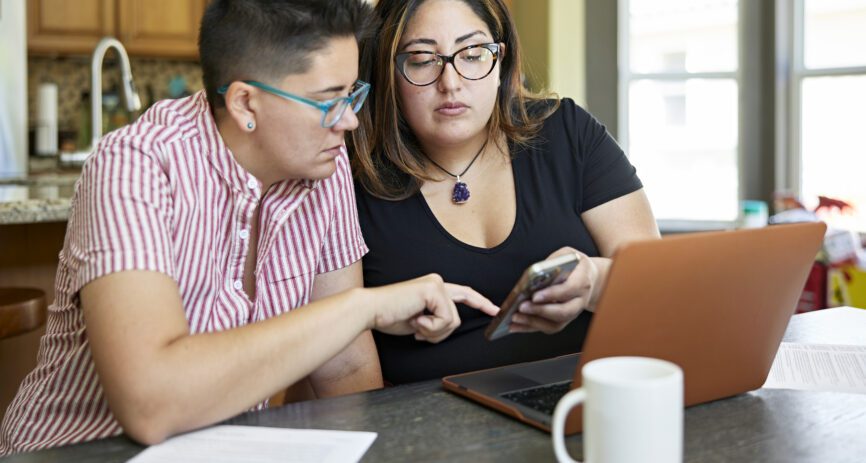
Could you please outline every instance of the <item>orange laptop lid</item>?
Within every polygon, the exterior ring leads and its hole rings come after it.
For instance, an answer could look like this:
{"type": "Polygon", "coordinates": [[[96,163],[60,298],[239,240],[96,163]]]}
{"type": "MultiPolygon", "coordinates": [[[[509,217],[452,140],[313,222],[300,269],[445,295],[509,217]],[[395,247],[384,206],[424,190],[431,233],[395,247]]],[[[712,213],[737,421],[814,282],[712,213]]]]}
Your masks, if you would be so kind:
{"type": "MultiPolygon", "coordinates": [[[[623,355],[661,358],[678,364],[684,370],[685,404],[690,405],[731,396],[761,387],[765,381],[786,328],[823,239],[826,227],[822,222],[774,226],[759,229],[687,234],[628,244],[617,252],[581,354],[454,375],[443,379],[443,386],[448,390],[475,400],[541,429],[549,430],[550,415],[508,399],[510,391],[567,382],[573,389],[581,385],[581,366],[594,359],[623,355]]],[[[580,431],[581,409],[573,409],[566,427],[568,434],[580,431]]]]}
{"type": "MultiPolygon", "coordinates": [[[[580,371],[584,364],[598,358],[625,355],[636,355],[665,359],[677,364],[684,370],[685,404],[691,405],[731,396],[761,387],[766,379],[789,320],[794,312],[805,281],[822,243],[826,225],[822,223],[804,223],[730,232],[699,233],[668,237],[660,241],[636,242],[623,247],[617,254],[590,328],[573,382],[575,388],[581,384],[580,371]]],[[[579,415],[572,412],[567,429],[577,430],[579,415]]]]}

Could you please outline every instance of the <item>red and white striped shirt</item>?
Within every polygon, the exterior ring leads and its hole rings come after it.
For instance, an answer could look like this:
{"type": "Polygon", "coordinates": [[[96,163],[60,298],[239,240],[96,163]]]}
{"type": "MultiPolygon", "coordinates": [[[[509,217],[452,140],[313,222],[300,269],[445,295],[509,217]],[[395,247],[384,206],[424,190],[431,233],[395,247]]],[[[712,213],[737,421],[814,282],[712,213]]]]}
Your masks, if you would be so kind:
{"type": "Polygon", "coordinates": [[[149,270],[163,272],[177,281],[191,334],[227,330],[275,316],[308,303],[315,275],[348,266],[368,252],[357,222],[356,203],[347,155],[338,156],[336,173],[323,181],[289,180],[274,185],[262,199],[260,182],[237,163],[219,134],[203,91],[187,98],[160,102],[131,125],[106,135],[85,165],[76,190],[56,281],[56,299],[49,309],[46,334],[41,340],[37,368],[25,378],[0,427],[0,455],[97,439],[122,433],[121,427],[110,411],[94,367],[78,293],[85,284],[107,274],[128,270],[149,270]],[[251,302],[243,289],[242,282],[251,219],[257,205],[261,210],[256,277],[256,300],[251,302]]]}

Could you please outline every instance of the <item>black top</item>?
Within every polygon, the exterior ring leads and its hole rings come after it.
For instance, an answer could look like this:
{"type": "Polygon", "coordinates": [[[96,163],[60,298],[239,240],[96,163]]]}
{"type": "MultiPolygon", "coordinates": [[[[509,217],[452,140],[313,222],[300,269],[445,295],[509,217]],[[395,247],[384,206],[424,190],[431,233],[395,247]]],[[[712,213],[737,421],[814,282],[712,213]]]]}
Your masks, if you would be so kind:
{"type": "MultiPolygon", "coordinates": [[[[360,224],[370,252],[363,259],[365,286],[378,286],[410,279],[430,273],[438,273],[448,282],[470,286],[497,304],[501,304],[526,267],[564,246],[570,246],[592,256],[598,256],[598,249],[580,217],[581,213],[643,187],[634,169],[617,144],[598,121],[569,99],[563,99],[558,110],[546,120],[536,140],[529,149],[512,149],[512,163],[517,204],[516,221],[509,236],[499,245],[488,249],[465,244],[449,234],[436,219],[421,193],[401,201],[387,201],[368,195],[360,185],[356,185],[360,224]]],[[[541,334],[515,334],[489,343],[482,335],[491,317],[458,304],[462,324],[448,339],[438,344],[417,341],[411,336],[395,336],[374,332],[385,380],[394,384],[418,381],[485,368],[552,357],[580,351],[592,314],[584,312],[562,332],[552,336],[541,334]]]]}

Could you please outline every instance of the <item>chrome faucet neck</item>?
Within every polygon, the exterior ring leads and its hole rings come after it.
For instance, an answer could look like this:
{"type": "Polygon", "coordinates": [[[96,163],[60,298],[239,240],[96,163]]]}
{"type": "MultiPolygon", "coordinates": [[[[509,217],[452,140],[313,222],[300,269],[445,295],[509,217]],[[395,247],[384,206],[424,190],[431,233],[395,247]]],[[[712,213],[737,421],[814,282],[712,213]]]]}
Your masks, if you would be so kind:
{"type": "Polygon", "coordinates": [[[97,45],[93,52],[91,64],[91,113],[92,133],[91,150],[95,149],[102,134],[102,70],[105,54],[109,49],[114,48],[119,56],[123,90],[128,111],[136,111],[140,109],[141,103],[137,92],[134,86],[128,54],[120,41],[112,37],[104,37],[97,45]]]}

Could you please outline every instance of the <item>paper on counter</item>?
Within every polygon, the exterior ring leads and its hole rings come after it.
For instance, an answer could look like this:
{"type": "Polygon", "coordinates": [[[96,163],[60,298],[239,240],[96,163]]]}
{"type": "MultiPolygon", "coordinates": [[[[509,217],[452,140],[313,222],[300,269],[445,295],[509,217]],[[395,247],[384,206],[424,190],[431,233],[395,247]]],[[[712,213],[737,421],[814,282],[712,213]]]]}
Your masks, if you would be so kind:
{"type": "Polygon", "coordinates": [[[179,462],[192,463],[227,463],[232,462],[259,463],[282,462],[302,463],[311,462],[358,462],[378,435],[373,432],[358,432],[278,428],[250,426],[221,425],[174,437],[160,444],[151,446],[135,457],[129,463],[179,462]]]}
{"type": "Polygon", "coordinates": [[[866,393],[866,346],[813,344],[782,343],[779,349],[764,388],[775,388],[866,393]]]}

